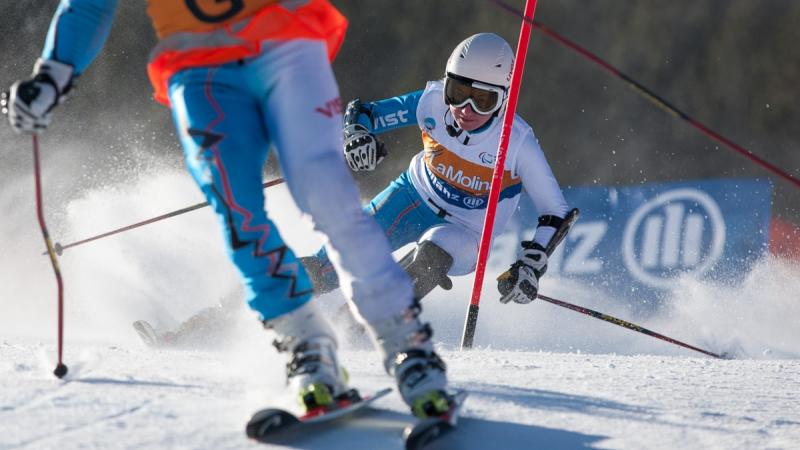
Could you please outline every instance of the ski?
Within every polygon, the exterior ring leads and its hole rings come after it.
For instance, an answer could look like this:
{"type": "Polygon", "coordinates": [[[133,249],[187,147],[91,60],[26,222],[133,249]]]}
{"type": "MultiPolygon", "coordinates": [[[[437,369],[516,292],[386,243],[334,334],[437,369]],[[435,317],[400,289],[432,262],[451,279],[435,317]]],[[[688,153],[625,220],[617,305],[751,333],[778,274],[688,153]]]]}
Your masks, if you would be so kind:
{"type": "Polygon", "coordinates": [[[150,323],[144,320],[138,320],[132,323],[135,330],[146,345],[150,347],[156,347],[160,345],[161,341],[160,335],[157,333],[150,323]]]}
{"type": "Polygon", "coordinates": [[[301,436],[306,432],[309,427],[316,427],[333,421],[337,419],[350,417],[355,413],[370,405],[375,401],[391,392],[392,388],[386,388],[368,396],[362,397],[354,389],[348,398],[340,401],[336,406],[330,408],[313,410],[299,417],[287,411],[274,408],[263,409],[255,413],[248,422],[245,430],[248,437],[257,441],[267,443],[280,439],[290,438],[294,435],[301,436]]]}
{"type": "Polygon", "coordinates": [[[448,413],[441,417],[428,418],[406,427],[403,434],[406,450],[419,450],[423,449],[430,443],[436,440],[447,433],[455,429],[461,408],[468,394],[465,390],[460,390],[452,394],[451,408],[448,413]]]}

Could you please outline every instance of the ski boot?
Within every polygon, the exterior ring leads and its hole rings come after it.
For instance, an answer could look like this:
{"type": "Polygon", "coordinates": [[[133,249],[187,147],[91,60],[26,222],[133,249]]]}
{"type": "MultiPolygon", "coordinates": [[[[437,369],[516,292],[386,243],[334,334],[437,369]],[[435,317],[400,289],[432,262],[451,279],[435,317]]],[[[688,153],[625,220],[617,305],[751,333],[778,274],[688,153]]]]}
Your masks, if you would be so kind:
{"type": "Polygon", "coordinates": [[[359,400],[357,391],[347,389],[347,374],[339,364],[336,353],[337,345],[334,332],[314,302],[308,302],[299,308],[284,315],[264,322],[266,328],[274,330],[278,336],[272,344],[281,352],[291,353],[290,360],[286,366],[287,383],[293,391],[297,393],[298,399],[306,415],[320,413],[340,404],[359,400]]]}
{"type": "Polygon", "coordinates": [[[422,309],[416,301],[411,307],[398,316],[371,326],[375,339],[384,356],[384,366],[387,372],[395,377],[400,394],[415,416],[421,419],[444,416],[451,410],[452,399],[446,390],[447,381],[445,364],[435,352],[431,341],[432,331],[429,324],[422,324],[418,317],[422,309]]]}

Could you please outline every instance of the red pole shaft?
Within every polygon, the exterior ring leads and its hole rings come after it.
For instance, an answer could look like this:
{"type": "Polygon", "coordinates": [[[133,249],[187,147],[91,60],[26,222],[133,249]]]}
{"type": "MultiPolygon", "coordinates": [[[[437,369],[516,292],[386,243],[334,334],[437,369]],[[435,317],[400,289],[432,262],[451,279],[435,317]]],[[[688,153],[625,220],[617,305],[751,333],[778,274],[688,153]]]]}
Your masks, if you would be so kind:
{"type": "Polygon", "coordinates": [[[537,0],[526,0],[526,4],[515,58],[509,95],[503,120],[503,126],[496,158],[485,219],[480,244],[470,305],[465,324],[464,334],[462,340],[462,349],[471,348],[475,330],[482,286],[494,223],[497,204],[501,188],[505,160],[522,79],[536,4],[537,0]]]}
{"type": "MultiPolygon", "coordinates": [[[[64,250],[87,243],[127,231],[146,225],[151,224],[169,218],[184,214],[208,206],[209,202],[203,202],[155,217],[126,226],[84,239],[63,245],[56,243],[55,249],[58,255],[62,254],[64,250]]],[[[268,188],[280,184],[284,182],[284,178],[277,178],[263,183],[262,188],[268,188]]],[[[42,254],[47,254],[47,250],[46,252],[42,254]]]]}
{"type": "Polygon", "coordinates": [[[57,341],[57,366],[54,373],[60,378],[64,376],[67,370],[63,362],[63,329],[64,322],[63,318],[64,314],[63,299],[63,282],[57,257],[49,236],[44,218],[41,182],[40,155],[37,135],[33,133],[32,137],[34,168],[36,207],[38,220],[42,235],[46,245],[57,283],[58,296],[57,341]]]}

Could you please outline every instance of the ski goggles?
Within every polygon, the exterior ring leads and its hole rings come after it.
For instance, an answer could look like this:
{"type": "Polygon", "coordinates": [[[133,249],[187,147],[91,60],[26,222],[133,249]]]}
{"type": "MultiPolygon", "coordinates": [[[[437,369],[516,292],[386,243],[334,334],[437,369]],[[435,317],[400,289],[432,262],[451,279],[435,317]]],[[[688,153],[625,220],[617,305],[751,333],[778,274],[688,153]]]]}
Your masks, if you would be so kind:
{"type": "Polygon", "coordinates": [[[446,73],[444,95],[446,105],[462,108],[469,103],[477,113],[485,115],[493,113],[501,107],[505,98],[505,90],[501,87],[476,81],[449,73],[446,73]]]}

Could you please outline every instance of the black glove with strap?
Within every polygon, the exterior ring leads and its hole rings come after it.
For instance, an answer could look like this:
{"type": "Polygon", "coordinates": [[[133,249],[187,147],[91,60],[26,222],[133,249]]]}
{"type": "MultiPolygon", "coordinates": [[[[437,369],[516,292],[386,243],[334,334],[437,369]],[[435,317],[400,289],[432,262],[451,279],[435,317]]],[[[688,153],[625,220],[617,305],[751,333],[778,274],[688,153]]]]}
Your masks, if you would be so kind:
{"type": "Polygon", "coordinates": [[[548,257],[544,247],[534,241],[522,241],[522,249],[519,253],[517,261],[511,265],[510,269],[498,278],[498,289],[501,294],[500,302],[505,304],[511,301],[522,304],[529,303],[537,298],[539,278],[546,272],[548,257]]]}
{"type": "Polygon", "coordinates": [[[382,142],[362,124],[358,123],[359,114],[365,114],[371,118],[370,111],[362,105],[359,99],[355,99],[348,103],[344,118],[344,152],[345,158],[352,171],[371,171],[375,169],[379,163],[383,160],[387,153],[382,142]]]}

